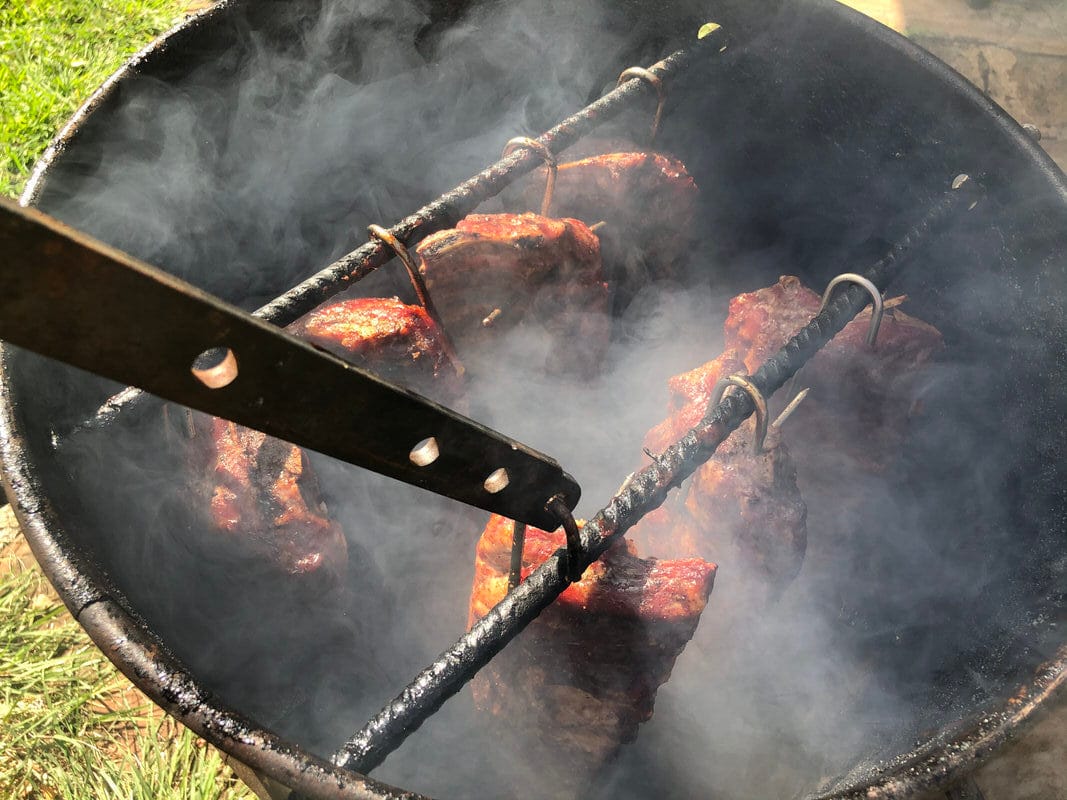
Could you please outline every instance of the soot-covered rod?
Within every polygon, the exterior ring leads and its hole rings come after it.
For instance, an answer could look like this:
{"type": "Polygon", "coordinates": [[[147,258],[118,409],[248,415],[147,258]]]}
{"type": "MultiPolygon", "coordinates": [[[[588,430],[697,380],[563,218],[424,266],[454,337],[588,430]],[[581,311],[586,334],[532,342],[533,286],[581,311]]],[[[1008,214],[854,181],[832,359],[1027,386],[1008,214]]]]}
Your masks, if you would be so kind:
{"type": "MultiPolygon", "coordinates": [[[[510,641],[558,597],[570,585],[567,550],[558,550],[495,606],[347,742],[333,758],[335,764],[364,774],[375,768],[448,699],[455,694],[510,641]]],[[[661,505],[669,490],[677,487],[711,456],[717,447],[755,410],[750,396],[740,392],[726,396],[716,407],[710,408],[700,423],[638,473],[582,529],[582,556],[579,575],[642,517],[661,505]]],[[[824,308],[748,379],[765,398],[782,387],[813,356],[871,301],[866,289],[854,284],[837,292],[824,308]]],[[[863,274],[882,291],[920,244],[945,227],[959,210],[970,210],[978,198],[972,181],[961,175],[952,183],[952,191],[935,201],[919,222],[892,246],[891,250],[863,274]]]]}
{"type": "MultiPolygon", "coordinates": [[[[387,229],[387,233],[410,248],[431,234],[452,227],[484,201],[497,195],[513,182],[542,164],[543,156],[532,147],[517,150],[387,229]]],[[[279,326],[286,326],[388,262],[395,256],[393,250],[377,237],[350,252],[293,288],[255,311],[253,315],[279,326]]],[[[556,155],[574,144],[602,123],[616,116],[642,98],[659,94],[657,88],[646,79],[635,77],[619,84],[616,88],[532,141],[556,155]]],[[[661,80],[669,80],[690,64],[697,55],[719,53],[725,45],[727,34],[720,28],[702,38],[690,48],[677,51],[648,68],[647,72],[661,80]]],[[[95,429],[107,426],[131,405],[140,403],[144,393],[129,387],[108,399],[79,429],[95,429]]]]}
{"type": "MultiPolygon", "coordinates": [[[[518,178],[543,164],[543,149],[558,155],[604,122],[616,116],[642,98],[656,95],[656,89],[647,81],[636,77],[628,80],[535,139],[532,147],[520,148],[394,225],[389,232],[410,247],[435,232],[452,227],[484,201],[497,195],[518,178]]],[[[384,264],[392,257],[392,251],[372,239],[255,312],[257,316],[279,325],[288,324],[384,264]]],[[[716,54],[725,46],[726,37],[721,27],[688,49],[677,51],[648,68],[648,72],[662,80],[668,80],[688,66],[698,54],[716,54]]]]}

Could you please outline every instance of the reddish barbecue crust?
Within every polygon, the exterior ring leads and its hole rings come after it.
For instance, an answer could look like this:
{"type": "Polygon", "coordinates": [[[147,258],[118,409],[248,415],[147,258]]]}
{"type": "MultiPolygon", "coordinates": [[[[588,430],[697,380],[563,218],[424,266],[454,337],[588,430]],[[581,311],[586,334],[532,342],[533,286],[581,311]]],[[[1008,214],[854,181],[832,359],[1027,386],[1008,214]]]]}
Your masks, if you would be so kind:
{"type": "Polygon", "coordinates": [[[446,353],[438,327],[422,307],[406,304],[395,298],[357,298],[323,305],[289,326],[290,332],[386,379],[394,381],[420,392],[429,393],[430,389],[445,402],[457,398],[462,390],[458,376],[446,353]]]}
{"type": "MultiPolygon", "coordinates": [[[[642,152],[614,152],[585,158],[559,165],[552,206],[556,212],[594,223],[592,217],[598,214],[611,226],[616,221],[640,224],[643,230],[662,237],[659,226],[683,227],[692,223],[698,191],[696,184],[681,161],[663,154],[642,152]]],[[[658,246],[668,244],[654,238],[654,244],[658,246]]]]}
{"type": "MultiPolygon", "coordinates": [[[[659,153],[634,152],[632,145],[627,152],[612,152],[583,158],[559,165],[552,205],[552,213],[580,219],[590,226],[603,221],[605,226],[597,231],[601,244],[601,256],[610,282],[620,284],[628,294],[638,290],[645,282],[674,275],[676,266],[690,245],[697,207],[698,187],[680,160],[659,153]]],[[[545,177],[543,168],[525,185],[524,202],[534,203],[543,189],[545,177]]]]}
{"type": "MultiPolygon", "coordinates": [[[[925,365],[943,346],[942,336],[936,328],[893,307],[884,313],[875,348],[868,348],[865,343],[872,312],[868,306],[818,353],[805,368],[805,375],[821,382],[839,382],[851,377],[862,379],[872,394],[881,394],[902,371],[913,371],[925,365]]],[[[724,328],[727,346],[739,350],[749,370],[755,370],[818,312],[821,299],[815,292],[803,286],[796,276],[782,276],[775,285],[732,298],[724,328]]]]}
{"type": "Polygon", "coordinates": [[[641,148],[631,139],[616,137],[587,136],[582,138],[559,154],[558,161],[575,162],[592,157],[620,153],[640,152],[641,148]]]}
{"type": "MultiPolygon", "coordinates": [[[[517,720],[527,727],[524,755],[540,768],[579,782],[569,788],[576,791],[626,742],[634,740],[639,724],[651,717],[656,691],[669,677],[675,661],[694,632],[713,585],[716,566],[698,558],[667,561],[639,558],[630,543],[622,539],[594,564],[476,677],[472,685],[476,704],[506,724],[517,720]]],[[[493,515],[478,543],[470,611],[470,623],[484,616],[506,593],[512,531],[512,521],[493,515]]],[[[566,542],[563,533],[529,528],[526,535],[522,573],[524,577],[566,542]]]]}
{"type": "MultiPolygon", "coordinates": [[[[797,485],[796,470],[788,450],[772,430],[760,454],[753,453],[754,420],[749,420],[733,433],[695,473],[684,492],[684,505],[669,503],[642,521],[632,533],[651,551],[670,557],[697,556],[716,559],[719,563],[744,567],[777,591],[785,587],[799,572],[807,546],[806,507],[797,485]]],[[[728,350],[714,360],[670,379],[671,399],[669,416],[646,435],[645,446],[655,454],[682,438],[705,415],[715,385],[720,378],[746,370],[736,350],[728,350]]]]}
{"type": "Polygon", "coordinates": [[[544,327],[554,342],[559,355],[571,354],[576,368],[587,368],[597,361],[607,345],[610,329],[608,316],[609,290],[601,267],[599,241],[586,225],[574,219],[554,219],[528,214],[473,214],[462,220],[456,228],[433,234],[418,245],[419,266],[445,326],[461,353],[493,342],[501,332],[532,321],[544,327]]]}
{"type": "Polygon", "coordinates": [[[671,377],[667,382],[670,393],[668,416],[645,435],[644,446],[657,455],[679,440],[702,419],[706,412],[715,384],[721,377],[746,372],[744,363],[736,350],[727,350],[715,359],[695,369],[671,377]]]}
{"type": "MultiPolygon", "coordinates": [[[[305,454],[299,447],[225,420],[205,417],[199,424],[204,434],[195,441],[210,443],[196,457],[206,459],[203,469],[210,477],[210,516],[214,528],[226,536],[239,553],[263,560],[285,574],[312,576],[324,586],[338,586],[347,566],[347,545],[341,526],[329,517],[316,478],[305,454]]],[[[422,308],[405,305],[396,299],[368,298],[341,301],[322,306],[291,325],[289,331],[375,373],[448,402],[459,397],[462,386],[444,351],[438,329],[422,308]]]]}
{"type": "MultiPolygon", "coordinates": [[[[706,604],[713,582],[715,565],[698,558],[669,561],[639,558],[631,542],[622,539],[587,569],[580,581],[572,584],[561,594],[557,604],[561,610],[577,610],[600,616],[640,619],[646,623],[696,623],[706,604]]],[[[470,619],[472,623],[486,614],[506,594],[513,526],[512,520],[493,514],[479,540],[476,551],[476,578],[471,600],[470,619]]],[[[563,531],[548,532],[529,526],[525,537],[522,574],[523,579],[566,543],[563,531]]]]}
{"type": "MultiPolygon", "coordinates": [[[[904,427],[915,401],[915,384],[928,363],[943,347],[942,335],[936,328],[895,308],[886,309],[874,349],[865,344],[871,318],[870,308],[863,311],[837,335],[799,372],[797,388],[811,387],[812,397],[801,405],[789,427],[797,433],[794,441],[803,442],[803,450],[836,452],[852,457],[853,465],[880,472],[899,449],[904,427]]],[[[755,370],[818,312],[821,299],[794,276],[784,276],[774,285],[733,298],[724,328],[728,347],[737,348],[749,370],[755,370]]]]}
{"type": "Polygon", "coordinates": [[[317,482],[304,454],[298,447],[219,418],[210,419],[210,437],[213,447],[212,477],[214,485],[210,503],[211,517],[216,529],[236,539],[251,552],[290,574],[306,574],[320,572],[331,581],[337,580],[343,572],[347,558],[347,546],[341,527],[328,517],[319,497],[317,482]]]}

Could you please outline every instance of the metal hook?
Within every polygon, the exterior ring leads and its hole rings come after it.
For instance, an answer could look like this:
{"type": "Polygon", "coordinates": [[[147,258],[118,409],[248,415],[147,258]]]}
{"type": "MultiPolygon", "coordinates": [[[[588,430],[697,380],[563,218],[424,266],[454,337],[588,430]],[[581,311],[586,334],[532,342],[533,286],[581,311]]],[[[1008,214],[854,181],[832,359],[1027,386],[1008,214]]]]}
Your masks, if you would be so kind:
{"type": "Polygon", "coordinates": [[[757,455],[762,453],[767,433],[768,421],[768,410],[766,401],[759,389],[742,374],[736,374],[719,379],[713,388],[709,405],[709,409],[719,405],[727,389],[731,387],[736,387],[746,392],[751,398],[755,406],[756,422],[756,428],[753,451],[757,455]]]}
{"type": "Polygon", "coordinates": [[[791,400],[770,425],[772,429],[780,429],[810,392],[810,386],[802,390],[791,400]]]}
{"type": "Polygon", "coordinates": [[[547,170],[546,184],[540,211],[541,216],[548,216],[553,195],[558,167],[558,162],[554,154],[543,144],[528,137],[515,137],[507,142],[501,156],[505,158],[519,148],[527,148],[537,153],[544,160],[547,170]]]}
{"type": "Polygon", "coordinates": [[[508,590],[510,591],[517,587],[521,579],[521,573],[522,561],[526,531],[527,527],[525,523],[514,520],[513,524],[512,545],[510,559],[510,565],[508,583],[508,590]]]}
{"type": "Polygon", "coordinates": [[[546,502],[545,508],[558,516],[566,536],[567,550],[567,580],[573,583],[580,580],[584,569],[581,562],[584,554],[578,527],[576,522],[562,495],[555,495],[546,502]]]}
{"type": "Polygon", "coordinates": [[[371,236],[386,244],[402,262],[406,270],[419,302],[438,328],[441,336],[442,346],[458,374],[462,376],[465,370],[458,358],[452,341],[445,328],[442,320],[433,303],[423,278],[417,267],[416,262],[404,244],[388,230],[378,224],[371,224],[367,227],[371,236]]]}
{"type": "Polygon", "coordinates": [[[648,146],[652,145],[655,140],[660,124],[665,101],[665,91],[662,80],[652,72],[642,67],[632,67],[625,70],[620,74],[617,85],[621,84],[630,79],[638,79],[643,80],[651,85],[657,93],[658,103],[650,132],[648,146]]]}
{"type": "Polygon", "coordinates": [[[864,276],[853,273],[844,273],[834,278],[828,285],[823,294],[819,314],[823,311],[828,304],[833,289],[841,283],[848,282],[862,286],[871,295],[873,306],[872,317],[866,341],[867,345],[873,347],[883,318],[884,306],[882,294],[875,284],[864,276]]]}

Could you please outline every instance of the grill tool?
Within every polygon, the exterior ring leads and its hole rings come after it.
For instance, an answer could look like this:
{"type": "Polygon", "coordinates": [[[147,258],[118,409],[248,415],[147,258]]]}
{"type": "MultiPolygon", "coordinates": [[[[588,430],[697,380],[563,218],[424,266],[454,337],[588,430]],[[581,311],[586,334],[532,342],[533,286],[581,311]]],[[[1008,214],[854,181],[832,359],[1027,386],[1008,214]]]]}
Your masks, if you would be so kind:
{"type": "Polygon", "coordinates": [[[488,511],[552,529],[558,524],[558,513],[545,509],[546,500],[560,498],[572,510],[580,497],[580,487],[554,460],[515,440],[340,360],[155,268],[77,232],[43,214],[2,199],[0,209],[0,277],[6,288],[0,299],[0,338],[109,378],[137,386],[166,399],[215,415],[488,511]]]}

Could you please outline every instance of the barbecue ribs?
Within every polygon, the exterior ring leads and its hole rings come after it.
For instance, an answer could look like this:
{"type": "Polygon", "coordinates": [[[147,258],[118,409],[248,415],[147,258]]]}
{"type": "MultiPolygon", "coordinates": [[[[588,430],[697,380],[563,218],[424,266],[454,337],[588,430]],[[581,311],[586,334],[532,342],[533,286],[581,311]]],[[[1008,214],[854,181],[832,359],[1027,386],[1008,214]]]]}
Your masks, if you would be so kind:
{"type": "MultiPolygon", "coordinates": [[[[899,450],[906,422],[916,403],[916,385],[929,361],[944,346],[938,329],[895,308],[886,310],[874,348],[865,345],[872,312],[865,309],[838,334],[798,374],[799,385],[811,386],[812,396],[796,413],[794,442],[806,460],[839,454],[850,459],[850,466],[879,473],[899,450]]],[[[725,329],[727,347],[737,348],[748,370],[754,370],[818,312],[821,299],[794,276],[783,276],[776,284],[732,298],[725,329]]]]}
{"type": "MultiPolygon", "coordinates": [[[[590,226],[603,221],[605,226],[597,229],[605,272],[614,288],[628,298],[651,280],[674,277],[677,267],[690,245],[696,212],[698,188],[682,162],[672,157],[656,153],[638,152],[632,146],[626,151],[593,155],[559,165],[552,205],[553,213],[582,220],[590,226]]],[[[543,189],[545,174],[542,169],[524,184],[524,202],[534,203],[543,189]]]]}
{"type": "MultiPolygon", "coordinates": [[[[201,435],[196,438],[197,458],[204,461],[199,468],[210,476],[210,515],[214,529],[228,536],[238,552],[264,560],[285,574],[313,576],[328,585],[336,585],[346,570],[347,546],[342,527],[330,518],[310,464],[302,448],[222,419],[203,417],[197,422],[201,435]]],[[[395,299],[374,298],[347,300],[322,306],[289,327],[292,332],[377,374],[448,402],[455,400],[462,388],[456,373],[447,362],[436,325],[421,308],[406,305],[395,299]]]]}
{"type": "MultiPolygon", "coordinates": [[[[534,772],[551,773],[565,793],[577,793],[619,749],[620,745],[636,738],[638,725],[651,717],[657,688],[669,678],[674,662],[694,632],[713,585],[716,566],[699,558],[665,561],[639,558],[631,542],[620,540],[476,677],[472,684],[476,705],[514,733],[520,727],[524,756],[534,772]]],[[[477,545],[474,582],[470,604],[470,623],[484,616],[506,594],[513,522],[494,514],[477,545]]],[[[523,555],[523,578],[566,542],[562,531],[551,533],[528,527],[523,555]]]]}
{"type": "MultiPolygon", "coordinates": [[[[743,567],[776,593],[790,583],[801,567],[807,543],[806,507],[797,486],[796,471],[789,452],[772,426],[760,454],[753,453],[754,420],[748,420],[718,448],[713,456],[695,472],[684,493],[684,505],[675,500],[640,522],[632,534],[650,550],[665,557],[709,557],[724,565],[743,567]]],[[[667,382],[672,394],[669,417],[646,434],[645,447],[655,455],[683,437],[706,414],[714,386],[720,378],[746,370],[737,350],[728,350],[715,359],[691,371],[673,377],[667,382]]]]}
{"type": "Polygon", "coordinates": [[[459,399],[463,389],[460,379],[444,348],[438,327],[422,307],[405,304],[395,298],[357,298],[320,306],[288,327],[290,332],[380,377],[403,385],[447,405],[459,399]]]}
{"type": "Polygon", "coordinates": [[[584,223],[571,219],[554,219],[528,214],[473,214],[460,221],[456,228],[431,235],[417,246],[420,267],[443,322],[461,354],[484,347],[504,332],[521,325],[531,336],[536,325],[544,328],[556,357],[564,360],[563,368],[586,369],[594,365],[607,345],[610,332],[609,291],[601,266],[599,242],[584,223]]]}
{"type": "Polygon", "coordinates": [[[211,518],[215,528],[246,548],[246,552],[264,559],[289,574],[317,575],[333,586],[342,577],[347,561],[347,544],[341,527],[330,519],[320,495],[316,479],[304,452],[294,445],[223,419],[211,418],[208,438],[211,444],[213,489],[210,501],[211,518]]]}

